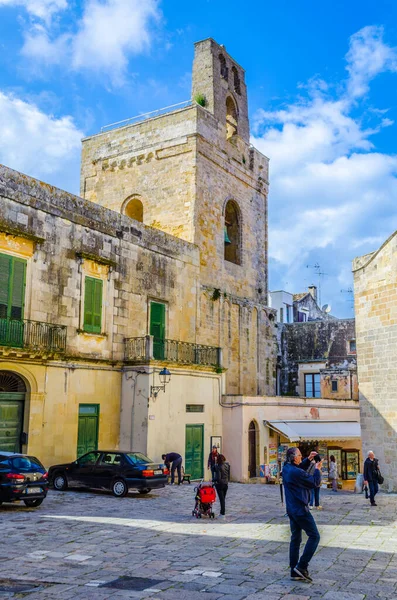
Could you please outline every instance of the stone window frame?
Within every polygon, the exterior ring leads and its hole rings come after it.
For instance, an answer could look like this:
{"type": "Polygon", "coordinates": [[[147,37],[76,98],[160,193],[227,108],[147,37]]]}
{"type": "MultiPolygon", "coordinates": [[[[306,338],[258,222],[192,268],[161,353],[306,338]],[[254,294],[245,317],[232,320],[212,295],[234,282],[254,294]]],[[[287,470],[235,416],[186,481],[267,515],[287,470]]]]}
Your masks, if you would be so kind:
{"type": "Polygon", "coordinates": [[[225,120],[226,132],[226,140],[230,140],[234,138],[238,135],[239,127],[239,112],[238,103],[232,93],[229,92],[226,97],[225,100],[226,116],[225,120]],[[228,113],[228,103],[232,101],[235,112],[235,116],[232,115],[232,118],[229,117],[230,111],[228,113]],[[228,124],[232,128],[234,128],[234,133],[228,136],[228,124]],[[234,124],[233,119],[235,122],[234,124]]]}
{"type": "Polygon", "coordinates": [[[110,266],[91,259],[80,257],[80,303],[79,326],[77,333],[89,336],[106,337],[109,324],[107,316],[107,310],[109,295],[108,285],[110,272],[110,266]],[[84,319],[85,287],[86,277],[102,280],[101,332],[89,332],[84,329],[84,319]]]}
{"type": "Polygon", "coordinates": [[[228,69],[225,56],[221,53],[220,53],[218,59],[219,57],[220,69],[220,74],[222,78],[226,81],[228,81],[228,69]]]}
{"type": "MultiPolygon", "coordinates": [[[[0,253],[15,257],[26,261],[25,286],[24,309],[24,319],[32,319],[33,311],[40,311],[39,305],[33,306],[33,301],[35,294],[33,294],[33,282],[34,264],[37,260],[37,256],[36,252],[39,248],[37,243],[17,234],[11,234],[0,230],[0,253]]],[[[38,319],[43,321],[48,319],[38,319]]]]}
{"type": "Polygon", "coordinates": [[[354,338],[347,340],[347,353],[350,355],[355,355],[357,354],[356,343],[356,339],[354,338]],[[354,349],[352,349],[352,342],[354,345],[354,349]]]}
{"type": "Polygon", "coordinates": [[[304,390],[304,397],[309,398],[321,398],[321,374],[318,370],[318,372],[303,372],[304,390]],[[314,395],[308,396],[307,393],[307,388],[306,377],[311,377],[312,379],[312,394],[314,395]],[[320,393],[319,397],[314,394],[316,393],[315,386],[315,376],[319,377],[320,393]]]}
{"type": "Polygon", "coordinates": [[[241,82],[239,74],[237,68],[233,64],[232,68],[233,80],[233,88],[235,92],[239,95],[241,95],[241,82]]]}
{"type": "Polygon", "coordinates": [[[244,265],[243,240],[243,236],[244,222],[243,214],[241,208],[241,203],[237,200],[235,196],[228,196],[224,201],[222,211],[222,236],[223,246],[222,244],[223,252],[223,258],[224,264],[233,265],[240,267],[244,265]],[[239,221],[239,261],[238,263],[226,260],[224,257],[224,228],[226,212],[226,205],[231,201],[237,206],[239,221]]]}

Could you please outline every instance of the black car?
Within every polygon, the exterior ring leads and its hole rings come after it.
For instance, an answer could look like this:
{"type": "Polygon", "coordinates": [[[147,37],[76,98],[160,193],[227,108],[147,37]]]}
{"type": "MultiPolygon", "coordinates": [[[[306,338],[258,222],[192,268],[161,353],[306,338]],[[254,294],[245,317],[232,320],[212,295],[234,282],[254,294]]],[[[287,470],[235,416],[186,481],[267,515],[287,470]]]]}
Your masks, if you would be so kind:
{"type": "Polygon", "coordinates": [[[23,501],[27,507],[37,507],[42,503],[48,492],[48,475],[45,468],[37,458],[23,454],[8,452],[0,450],[0,504],[7,502],[23,501]]]}
{"type": "Polygon", "coordinates": [[[136,489],[142,494],[146,494],[152,489],[164,487],[168,477],[168,470],[164,464],[155,463],[143,454],[138,452],[102,451],[93,451],[79,457],[76,461],[70,463],[51,466],[48,473],[49,481],[56,490],[65,490],[69,487],[84,487],[111,490],[114,496],[119,497],[125,496],[130,488],[136,489]]]}

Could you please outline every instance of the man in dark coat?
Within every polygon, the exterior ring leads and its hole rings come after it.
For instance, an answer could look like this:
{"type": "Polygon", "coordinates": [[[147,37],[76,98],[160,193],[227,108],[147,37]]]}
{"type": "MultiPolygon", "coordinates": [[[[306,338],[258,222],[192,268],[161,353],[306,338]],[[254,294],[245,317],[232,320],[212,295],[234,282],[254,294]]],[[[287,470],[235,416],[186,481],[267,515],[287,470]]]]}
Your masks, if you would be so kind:
{"type": "Polygon", "coordinates": [[[164,454],[162,456],[163,461],[164,459],[164,463],[169,469],[172,462],[171,471],[171,480],[170,485],[174,484],[175,470],[177,470],[178,476],[178,485],[180,485],[182,481],[182,475],[181,471],[182,461],[182,456],[175,452],[170,452],[172,453],[164,454]]]}
{"type": "Polygon", "coordinates": [[[209,455],[208,460],[208,466],[207,464],[208,469],[211,469],[212,479],[213,482],[215,479],[215,474],[218,456],[219,456],[218,452],[217,447],[215,444],[212,448],[212,450],[209,455]]]}
{"type": "Polygon", "coordinates": [[[320,536],[314,519],[309,509],[310,491],[321,484],[321,460],[315,463],[312,475],[307,472],[315,456],[319,457],[317,452],[312,452],[307,459],[303,460],[299,447],[288,448],[286,461],[282,470],[282,476],[285,493],[286,507],[290,522],[291,533],[290,550],[290,559],[291,579],[312,582],[308,569],[309,563],[320,541],[320,536]],[[307,534],[308,539],[301,557],[299,559],[300,546],[302,539],[302,529],[307,534]]]}
{"type": "Polygon", "coordinates": [[[377,506],[375,500],[375,496],[378,491],[378,461],[375,457],[373,451],[369,451],[368,456],[364,463],[364,485],[369,487],[370,496],[370,500],[371,506],[377,506]]]}

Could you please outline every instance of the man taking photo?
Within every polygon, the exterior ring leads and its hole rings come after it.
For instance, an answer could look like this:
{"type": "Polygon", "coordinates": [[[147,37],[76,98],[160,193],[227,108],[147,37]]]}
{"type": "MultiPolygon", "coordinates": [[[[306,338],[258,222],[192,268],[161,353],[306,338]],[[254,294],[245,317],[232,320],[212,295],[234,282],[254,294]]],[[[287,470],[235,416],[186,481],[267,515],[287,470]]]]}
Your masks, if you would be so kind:
{"type": "Polygon", "coordinates": [[[322,460],[316,451],[312,452],[304,461],[298,447],[288,448],[286,460],[282,470],[282,476],[285,494],[287,513],[290,520],[291,535],[290,548],[290,559],[291,579],[312,582],[312,578],[309,576],[308,565],[319,544],[320,536],[314,519],[309,509],[310,491],[321,484],[321,474],[322,460]],[[308,538],[302,555],[299,560],[299,555],[302,538],[302,529],[307,534],[308,538]],[[316,463],[312,475],[307,472],[313,461],[316,463]]]}

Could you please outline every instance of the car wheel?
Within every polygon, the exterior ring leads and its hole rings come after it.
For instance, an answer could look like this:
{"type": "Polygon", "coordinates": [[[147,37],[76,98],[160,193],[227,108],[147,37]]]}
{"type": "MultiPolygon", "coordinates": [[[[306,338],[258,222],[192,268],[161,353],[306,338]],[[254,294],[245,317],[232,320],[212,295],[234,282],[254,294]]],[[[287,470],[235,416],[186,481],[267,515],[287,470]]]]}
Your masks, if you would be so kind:
{"type": "Polygon", "coordinates": [[[61,472],[58,473],[57,472],[53,478],[53,486],[56,490],[61,491],[63,491],[67,489],[68,485],[67,479],[65,474],[61,472]]]}
{"type": "Polygon", "coordinates": [[[43,501],[43,499],[32,499],[28,500],[24,500],[24,502],[27,507],[37,507],[41,505],[43,501]]]}
{"type": "Polygon", "coordinates": [[[143,495],[146,494],[150,493],[150,489],[146,488],[145,488],[138,490],[139,493],[143,495]]]}
{"type": "Polygon", "coordinates": [[[119,497],[123,497],[127,495],[128,491],[128,487],[124,480],[120,479],[118,479],[113,482],[111,489],[114,496],[119,497]]]}

